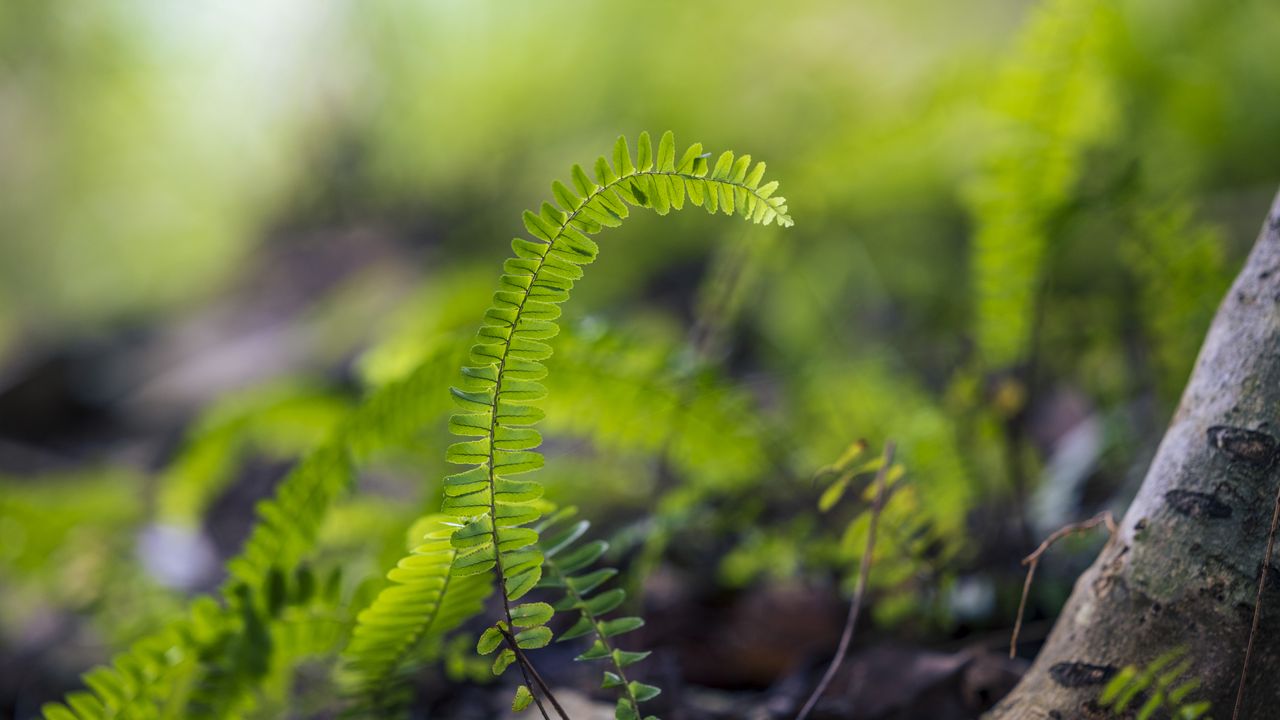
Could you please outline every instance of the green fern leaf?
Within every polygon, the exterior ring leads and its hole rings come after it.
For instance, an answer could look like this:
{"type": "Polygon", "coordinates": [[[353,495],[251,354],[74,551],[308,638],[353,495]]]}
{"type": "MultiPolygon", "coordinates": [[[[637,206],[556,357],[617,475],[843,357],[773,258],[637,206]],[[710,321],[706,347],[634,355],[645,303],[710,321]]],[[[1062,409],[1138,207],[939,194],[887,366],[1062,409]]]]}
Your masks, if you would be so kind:
{"type": "Polygon", "coordinates": [[[990,367],[1007,367],[1023,359],[1029,347],[1035,299],[1053,220],[1069,203],[1082,170],[1084,151],[1105,139],[1114,126],[1115,108],[1102,59],[1113,32],[1114,18],[1110,3],[1099,0],[1051,0],[1038,9],[1023,35],[1017,55],[996,86],[993,108],[1005,126],[999,136],[1005,140],[987,158],[987,167],[970,189],[969,203],[976,227],[973,248],[973,264],[977,343],[984,362],[990,367]]]}
{"type": "Polygon", "coordinates": [[[1098,699],[1099,705],[1114,712],[1118,716],[1131,714],[1139,720],[1148,720],[1157,716],[1191,720],[1206,716],[1211,707],[1209,702],[1192,700],[1189,696],[1201,687],[1199,679],[1187,676],[1195,663],[1187,656],[1188,650],[1184,647],[1163,653],[1145,667],[1127,666],[1117,673],[1102,690],[1098,699]]]}
{"type": "Polygon", "coordinates": [[[452,576],[450,570],[459,551],[450,543],[454,528],[444,523],[442,516],[431,516],[418,526],[426,528],[423,541],[388,573],[389,586],[381,591],[373,603],[359,614],[350,642],[342,656],[341,684],[359,696],[362,708],[384,714],[390,712],[400,696],[395,693],[401,670],[416,649],[433,640],[438,640],[469,618],[481,612],[485,600],[491,592],[491,586],[483,576],[452,576]]]}
{"type": "Polygon", "coordinates": [[[532,701],[533,697],[528,687],[522,684],[518,688],[511,707],[513,711],[520,712],[528,708],[532,701]]]}
{"type": "Polygon", "coordinates": [[[615,718],[639,718],[638,704],[651,700],[661,692],[658,687],[626,679],[625,668],[647,657],[649,653],[624,651],[613,646],[610,640],[643,627],[643,619],[636,617],[622,617],[607,619],[603,616],[615,609],[625,600],[625,591],[618,587],[598,594],[593,594],[603,583],[617,574],[611,567],[587,571],[608,547],[603,541],[594,541],[574,546],[590,526],[585,519],[562,526],[577,512],[570,508],[558,512],[540,525],[543,552],[546,559],[547,574],[540,587],[563,590],[564,597],[554,605],[557,611],[577,611],[579,620],[568,630],[560,635],[559,642],[586,636],[593,637],[592,645],[575,659],[580,661],[607,660],[612,669],[605,671],[601,688],[620,688],[620,695],[615,718]]]}

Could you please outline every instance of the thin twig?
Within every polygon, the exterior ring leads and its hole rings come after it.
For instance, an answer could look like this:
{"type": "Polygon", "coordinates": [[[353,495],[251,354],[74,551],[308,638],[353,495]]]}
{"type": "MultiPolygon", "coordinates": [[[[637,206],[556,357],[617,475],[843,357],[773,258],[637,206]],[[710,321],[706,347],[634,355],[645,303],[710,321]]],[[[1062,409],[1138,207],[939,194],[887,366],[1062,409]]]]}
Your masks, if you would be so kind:
{"type": "Polygon", "coordinates": [[[860,561],[859,573],[848,615],[836,653],[818,685],[808,699],[797,716],[796,720],[805,720],[809,715],[834,678],[850,646],[865,594],[874,550],[878,520],[884,505],[886,476],[893,462],[896,446],[895,442],[891,440],[886,442],[883,454],[883,461],[875,477],[876,493],[870,516],[867,543],[860,561]]]}
{"type": "Polygon", "coordinates": [[[1278,488],[1260,576],[1257,587],[1251,627],[1246,647],[1245,655],[1241,671],[1237,694],[1232,716],[1232,720],[1239,720],[1244,698],[1248,669],[1253,649],[1255,637],[1258,631],[1260,623],[1262,606],[1262,598],[1269,571],[1278,525],[1280,525],[1280,488],[1278,488]]]}
{"type": "MultiPolygon", "coordinates": [[[[569,720],[567,714],[527,656],[519,646],[511,632],[500,628],[503,635],[521,667],[521,671],[527,686],[536,684],[541,694],[546,697],[558,714],[564,720],[569,720]],[[533,682],[529,682],[531,674],[533,682]]],[[[530,686],[531,694],[546,719],[547,714],[538,697],[538,693],[534,693],[530,686]]]]}
{"type": "Polygon", "coordinates": [[[1022,560],[1021,564],[1028,566],[1011,640],[1009,654],[1010,658],[1016,657],[1016,648],[1022,625],[1027,601],[1035,572],[1042,557],[1056,541],[1073,534],[1087,531],[1101,524],[1105,524],[1110,534],[1114,536],[1117,530],[1113,515],[1110,511],[1103,511],[1086,521],[1069,524],[1057,530],[1047,538],[1030,554],[1022,560]]]}

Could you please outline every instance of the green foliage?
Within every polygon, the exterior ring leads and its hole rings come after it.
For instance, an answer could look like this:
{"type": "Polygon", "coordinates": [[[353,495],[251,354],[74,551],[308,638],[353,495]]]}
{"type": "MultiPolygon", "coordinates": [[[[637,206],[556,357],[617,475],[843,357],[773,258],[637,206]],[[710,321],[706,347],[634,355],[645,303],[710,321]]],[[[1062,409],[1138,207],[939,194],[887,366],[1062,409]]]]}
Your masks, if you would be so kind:
{"type": "MultiPolygon", "coordinates": [[[[819,498],[818,506],[820,511],[825,512],[830,511],[844,497],[853,481],[861,476],[877,472],[883,465],[883,458],[877,456],[865,461],[864,456],[868,447],[865,440],[859,439],[850,445],[835,462],[819,469],[816,474],[817,481],[829,483],[819,498]]],[[[895,464],[886,478],[886,482],[891,483],[901,477],[903,470],[900,464],[895,464]]]]}
{"type": "Polygon", "coordinates": [[[291,567],[300,562],[311,547],[328,508],[338,495],[349,487],[353,477],[353,471],[345,449],[338,443],[327,443],[307,455],[281,483],[274,497],[259,504],[257,511],[259,520],[239,555],[227,563],[227,570],[232,582],[242,582],[253,588],[261,587],[270,568],[277,565],[291,567]]]}
{"type": "MultiPolygon", "coordinates": [[[[525,224],[535,240],[517,239],[499,290],[464,370],[467,382],[452,395],[465,412],[454,414],[449,429],[472,439],[449,447],[448,460],[476,466],[446,480],[444,511],[466,522],[447,539],[433,534],[388,577],[397,584],[384,592],[363,617],[347,651],[346,678],[354,692],[374,706],[396,704],[395,681],[414,650],[476,613],[483,598],[481,575],[495,567],[504,579],[504,601],[514,601],[539,582],[542,558],[533,528],[521,527],[537,519],[540,484],[510,477],[540,467],[539,436],[531,427],[542,415],[533,405],[545,392],[540,383],[551,348],[543,342],[558,333],[559,307],[597,249],[586,236],[622,222],[630,206],[652,208],[661,215],[689,203],[762,223],[791,224],[784,199],[773,195],[777,183],[762,184],[764,165],[724,152],[712,168],[696,144],[676,163],[673,137],[667,132],[655,152],[646,133],[641,136],[638,157],[633,161],[623,138],[617,142],[612,165],[602,157],[595,166],[597,184],[578,166],[573,171],[575,191],[557,182],[552,191],[563,210],[546,203],[540,214],[526,213],[525,224]],[[424,614],[403,617],[407,607],[424,614]]],[[[149,716],[168,704],[198,715],[241,712],[256,704],[252,691],[268,681],[269,668],[287,674],[291,665],[270,642],[282,629],[279,611],[261,613],[254,598],[270,597],[277,567],[296,567],[313,548],[331,505],[351,485],[356,465],[388,447],[408,445],[437,412],[435,404],[423,402],[449,353],[443,348],[423,356],[416,369],[376,390],[295,465],[271,498],[258,505],[259,520],[239,555],[227,563],[229,579],[222,589],[223,605],[196,603],[189,616],[117,657],[111,666],[85,676],[97,699],[75,696],[76,703],[106,714],[149,716]],[[187,681],[194,689],[187,701],[174,701],[172,689],[187,681]]],[[[501,630],[525,650],[542,646],[552,638],[536,603],[509,607],[501,630]]],[[[206,501],[223,470],[187,475],[197,479],[174,489],[174,512],[188,519],[206,501]]],[[[249,418],[214,423],[196,437],[227,449],[249,418]]]]}
{"type": "Polygon", "coordinates": [[[258,597],[267,592],[273,568],[298,566],[313,548],[320,528],[334,501],[349,487],[354,474],[352,458],[366,460],[382,449],[411,442],[427,421],[434,418],[429,398],[438,387],[431,380],[439,377],[439,358],[431,355],[412,373],[375,390],[315,447],[300,460],[278,486],[274,497],[258,505],[259,521],[239,554],[226,563],[230,577],[221,592],[223,605],[202,601],[192,606],[189,616],[134,644],[130,650],[115,657],[110,666],[93,670],[84,677],[108,717],[125,716],[151,717],[171,704],[183,713],[185,701],[174,701],[172,688],[201,673],[209,678],[207,686],[222,682],[223,692],[209,695],[220,709],[252,706],[249,696],[268,679],[266,672],[227,672],[225,654],[236,648],[252,647],[259,654],[247,668],[276,668],[286,673],[272,644],[258,641],[278,631],[279,616],[236,613],[234,608],[247,608],[240,595],[258,597]],[[217,642],[202,640],[195,630],[216,636],[217,642]],[[240,636],[253,631],[253,641],[240,636]]]}
{"type": "MultiPolygon", "coordinates": [[[[108,604],[114,571],[129,575],[118,560],[129,551],[128,533],[144,513],[137,496],[143,484],[139,477],[116,470],[49,475],[22,481],[0,477],[0,553],[0,582],[12,590],[29,584],[46,601],[77,608],[108,604]]],[[[5,619],[22,617],[24,608],[6,605],[5,619]]],[[[5,602],[18,604],[19,598],[6,595],[5,602]]]]}
{"type": "MultiPolygon", "coordinates": [[[[538,214],[526,210],[523,223],[533,239],[517,238],[511,243],[516,256],[506,261],[501,282],[463,370],[465,383],[451,392],[460,409],[450,420],[450,432],[468,439],[449,446],[445,459],[470,469],[445,478],[443,511],[464,521],[452,539],[459,552],[452,573],[463,576],[496,571],[504,595],[505,625],[490,628],[510,639],[515,624],[509,604],[535,587],[541,576],[543,554],[536,548],[537,532],[527,527],[542,514],[537,502],[544,489],[535,481],[514,479],[543,466],[539,433],[532,428],[545,414],[536,405],[547,393],[540,381],[548,373],[543,363],[553,352],[546,342],[560,332],[556,322],[575,282],[584,275],[581,267],[594,261],[599,247],[587,236],[621,224],[632,207],[651,208],[661,215],[683,208],[686,200],[713,213],[736,214],[755,223],[791,225],[784,198],[774,195],[777,182],[763,183],[765,164],[725,151],[711,167],[699,143],[689,147],[677,161],[673,134],[664,133],[655,152],[648,134],[642,133],[634,160],[624,137],[616,142],[611,163],[603,157],[596,160],[594,180],[578,165],[572,171],[573,190],[558,181],[551,187],[559,207],[545,202],[538,214]]],[[[518,644],[524,635],[531,643],[537,628],[513,635],[518,644]]]]}
{"type": "MultiPolygon", "coordinates": [[[[769,462],[767,421],[750,394],[709,367],[690,368],[682,360],[687,350],[683,342],[664,328],[614,329],[597,325],[570,329],[558,336],[556,355],[547,361],[549,369],[546,428],[557,436],[585,439],[612,464],[629,457],[659,458],[679,472],[683,482],[709,490],[730,490],[755,477],[769,462]]],[[[635,488],[645,501],[651,488],[635,488]]]]}
{"type": "Polygon", "coordinates": [[[1166,402],[1175,402],[1191,370],[1199,347],[1217,304],[1231,281],[1224,263],[1222,234],[1219,228],[1195,221],[1195,213],[1186,203],[1175,200],[1138,209],[1131,235],[1121,247],[1121,258],[1137,281],[1141,318],[1153,343],[1153,363],[1158,373],[1159,389],[1166,402]]]}
{"type": "Polygon", "coordinates": [[[183,688],[188,694],[184,706],[176,702],[182,697],[181,691],[168,698],[169,707],[178,708],[184,718],[233,718],[256,714],[269,715],[288,705],[293,667],[304,659],[329,656],[337,650],[350,622],[341,593],[341,573],[336,570],[321,579],[303,564],[288,574],[275,567],[269,570],[264,586],[256,592],[243,583],[233,587],[221,631],[193,646],[199,662],[183,688]]]}
{"type": "Polygon", "coordinates": [[[1118,716],[1132,717],[1136,720],[1156,720],[1164,717],[1170,720],[1195,720],[1206,716],[1211,709],[1209,701],[1195,701],[1192,696],[1201,685],[1199,679],[1187,676],[1194,664],[1184,647],[1163,654],[1144,667],[1127,666],[1114,676],[1103,690],[1098,702],[1103,707],[1109,709],[1118,716]]]}
{"type": "Polygon", "coordinates": [[[423,540],[386,576],[392,584],[380,592],[371,605],[360,613],[349,644],[343,653],[342,684],[358,697],[353,714],[366,714],[373,717],[387,717],[401,709],[407,699],[399,690],[398,682],[403,679],[401,671],[426,650],[438,651],[444,636],[467,619],[480,613],[493,586],[482,576],[451,576],[450,571],[458,552],[449,541],[455,529],[444,523],[442,516],[431,516],[416,524],[423,540]]]}
{"type": "Polygon", "coordinates": [[[996,86],[993,110],[1000,116],[1003,143],[990,154],[985,170],[972,187],[969,198],[976,228],[972,253],[977,344],[984,364],[998,369],[1021,361],[1028,352],[1041,271],[1056,216],[1068,207],[1083,169],[1083,152],[1108,137],[1116,122],[1104,61],[1115,23],[1110,3],[1098,0],[1051,0],[1037,8],[1029,27],[1022,35],[1020,48],[996,86]]]}
{"type": "MultiPolygon", "coordinates": [[[[890,432],[898,442],[900,463],[911,469],[911,483],[898,483],[892,501],[884,508],[877,548],[875,584],[889,591],[886,596],[928,607],[932,595],[919,583],[939,572],[945,577],[954,561],[964,557],[969,535],[965,519],[956,515],[956,509],[970,507],[979,490],[969,468],[955,460],[966,456],[966,448],[946,414],[924,390],[905,381],[882,362],[868,362],[832,370],[804,388],[812,416],[807,425],[824,429],[807,444],[811,452],[824,451],[825,457],[812,454],[809,467],[822,467],[844,454],[850,438],[865,435],[871,446],[883,443],[890,432]]],[[[857,513],[848,524],[833,558],[835,566],[852,569],[864,546],[867,524],[866,502],[857,505],[857,513]]],[[[854,464],[845,470],[856,470],[864,482],[868,475],[854,464]]],[[[842,518],[843,511],[838,507],[831,512],[842,518]]],[[[867,483],[851,486],[866,491],[867,483]]],[[[925,585],[939,585],[935,579],[925,585]]]]}
{"type": "Polygon", "coordinates": [[[538,527],[547,570],[539,586],[563,591],[563,598],[553,606],[557,612],[578,612],[578,620],[556,640],[562,642],[584,637],[592,638],[590,648],[577,657],[578,661],[606,661],[613,670],[605,671],[602,688],[616,688],[620,696],[615,711],[616,720],[636,720],[640,719],[639,704],[652,699],[661,692],[658,687],[627,679],[626,668],[648,657],[648,652],[625,651],[616,647],[612,639],[643,627],[643,619],[632,616],[605,618],[626,600],[626,591],[619,587],[596,592],[618,573],[613,567],[594,567],[609,546],[601,540],[578,544],[591,525],[585,520],[571,521],[577,511],[571,508],[556,513],[538,527]]]}
{"type": "MultiPolygon", "coordinates": [[[[361,261],[371,257],[389,294],[414,293],[390,321],[366,310],[371,293],[323,290],[318,305],[356,316],[356,333],[309,338],[286,367],[340,373],[371,336],[382,338],[356,365],[371,394],[357,405],[332,385],[289,381],[220,400],[196,422],[177,460],[155,477],[36,477],[0,487],[0,628],[8,637],[45,606],[89,616],[89,631],[123,653],[52,716],[308,715],[283,697],[325,685],[335,647],[346,652],[336,674],[359,714],[402,710],[407,674],[435,662],[453,679],[492,673],[467,631],[446,634],[456,587],[482,592],[505,557],[504,600],[554,576],[556,564],[534,534],[544,489],[518,472],[541,465],[539,430],[560,455],[545,495],[630,524],[611,537],[614,557],[636,550],[626,582],[705,547],[730,548],[717,579],[734,586],[852,567],[866,535],[866,462],[839,460],[817,488],[810,470],[839,456],[850,437],[898,438],[911,482],[895,484],[876,547],[876,619],[947,620],[940,599],[955,572],[1003,582],[967,561],[991,556],[972,519],[1004,513],[1017,457],[1032,470],[1049,445],[1016,416],[1024,398],[1053,411],[1040,388],[1080,395],[1085,413],[1108,418],[1101,465],[1090,490],[1114,492],[1148,437],[1116,437],[1153,385],[1171,402],[1187,370],[1262,192],[1276,181],[1280,67],[1269,56],[1280,13],[1270,2],[1048,0],[1028,6],[1025,33],[1004,0],[923,13],[913,4],[796,2],[783,13],[742,15],[735,6],[542,3],[535,9],[374,2],[356,11],[245,12],[209,25],[210,16],[137,4],[77,13],[43,2],[0,9],[4,63],[0,218],[15,241],[0,247],[0,363],[6,400],[11,369],[116,317],[163,337],[210,288],[251,287],[291,294],[298,276],[259,272],[299,246],[330,245],[332,226],[357,220],[361,261]],[[677,128],[713,128],[769,157],[788,158],[790,188],[806,197],[806,242],[789,247],[770,231],[705,239],[702,224],[681,219],[615,247],[560,329],[559,304],[596,250],[591,236],[641,206],[663,213],[687,203],[789,225],[783,201],[749,184],[751,163],[642,142],[639,161],[625,150],[552,186],[554,202],[529,215],[474,355],[470,319],[489,306],[486,243],[551,158],[607,139],[618,117],[659,118],[677,128]],[[298,462],[258,513],[258,523],[219,594],[192,603],[148,577],[132,540],[153,522],[197,528],[249,453],[298,462]],[[357,623],[341,604],[274,602],[306,563],[342,566],[365,613],[357,623]],[[441,390],[460,365],[469,367],[453,428],[467,433],[449,457],[486,471],[439,486],[451,396],[441,390]],[[1027,363],[1035,346],[1034,388],[1007,384],[1000,418],[974,411],[987,373],[1027,363]],[[401,567],[401,527],[436,505],[440,492],[463,533],[419,527],[401,567]],[[623,28],[645,52],[600,63],[600,27],[623,28]],[[572,78],[575,96],[594,98],[568,114],[545,78],[572,78]],[[753,48],[732,63],[698,39],[708,26],[723,30],[720,46],[753,48]],[[322,63],[330,83],[286,83],[293,70],[322,63]],[[695,318],[682,315],[694,275],[701,277],[695,318]],[[273,69],[236,48],[276,48],[273,69]],[[1011,34],[1020,37],[1008,61],[995,51],[1011,34]],[[266,263],[246,250],[270,234],[266,263]],[[972,235],[954,193],[963,184],[972,235]],[[290,43],[255,42],[287,28],[290,43]],[[894,52],[866,65],[877,42],[894,52]],[[1117,174],[1137,192],[1112,193],[1117,174]],[[462,554],[461,574],[439,568],[462,554]],[[176,321],[156,313],[178,300],[176,321]]],[[[503,629],[536,646],[550,633],[537,598],[521,598],[484,641],[505,664],[503,629]]],[[[515,706],[533,701],[533,684],[518,691],[515,706]]]]}
{"type": "Polygon", "coordinates": [[[223,489],[246,452],[251,449],[278,457],[291,458],[319,444],[349,410],[345,403],[331,393],[305,384],[289,382],[261,387],[224,397],[205,411],[185,440],[181,452],[169,465],[159,479],[157,519],[162,522],[190,527],[196,526],[216,494],[223,489]]]}
{"type": "MultiPolygon", "coordinates": [[[[289,574],[272,567],[257,590],[239,582],[228,589],[226,606],[205,597],[193,602],[186,617],[139,641],[106,666],[94,669],[83,677],[90,691],[69,693],[64,704],[51,703],[42,708],[45,718],[88,720],[111,718],[237,718],[253,711],[262,700],[250,691],[270,681],[271,674],[302,658],[332,652],[346,620],[335,614],[340,605],[340,575],[333,573],[321,584],[309,568],[302,566],[289,574]]],[[[277,696],[288,687],[276,680],[277,696]]]]}

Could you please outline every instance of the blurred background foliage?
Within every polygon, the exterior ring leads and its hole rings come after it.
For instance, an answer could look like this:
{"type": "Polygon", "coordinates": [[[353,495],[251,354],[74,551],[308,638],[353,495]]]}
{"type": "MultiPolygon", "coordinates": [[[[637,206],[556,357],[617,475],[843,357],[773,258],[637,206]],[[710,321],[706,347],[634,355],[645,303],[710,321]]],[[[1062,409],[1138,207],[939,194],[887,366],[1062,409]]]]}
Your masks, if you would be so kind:
{"type": "MultiPolygon", "coordinates": [[[[1273,61],[1280,6],[1267,0],[973,1],[803,0],[769,8],[736,2],[347,2],[81,3],[16,0],[0,7],[0,647],[0,711],[28,713],[110,651],[154,629],[192,593],[213,588],[253,522],[251,509],[302,453],[328,437],[363,397],[399,381],[417,404],[396,430],[351,439],[360,469],[358,492],[333,509],[321,534],[320,565],[343,567],[349,582],[380,573],[404,551],[412,519],[437,507],[451,384],[523,210],[542,202],[549,181],[643,128],[755,155],[783,184],[798,225],[786,233],[684,215],[639,218],[603,239],[603,253],[569,307],[549,375],[546,482],[553,500],[574,503],[607,534],[641,603],[662,608],[673,579],[716,599],[769,584],[849,584],[866,528],[863,500],[818,513],[816,472],[857,439],[898,441],[907,482],[887,508],[877,560],[875,618],[899,635],[927,643],[1007,627],[1018,588],[1017,559],[1045,529],[1128,501],[1188,373],[1201,337],[1280,179],[1280,64],[1273,61]]],[[[1070,585],[1046,575],[1032,609],[1050,616],[1070,585]]]]}

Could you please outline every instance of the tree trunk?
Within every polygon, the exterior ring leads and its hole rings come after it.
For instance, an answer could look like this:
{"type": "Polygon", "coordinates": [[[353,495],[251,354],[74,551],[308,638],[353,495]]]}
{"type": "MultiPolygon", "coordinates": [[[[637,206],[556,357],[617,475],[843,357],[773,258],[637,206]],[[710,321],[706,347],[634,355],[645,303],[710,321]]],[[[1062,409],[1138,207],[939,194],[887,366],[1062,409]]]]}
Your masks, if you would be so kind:
{"type": "MultiPolygon", "coordinates": [[[[1126,665],[1146,666],[1168,651],[1183,648],[1191,665],[1183,679],[1198,678],[1202,684],[1190,697],[1212,701],[1212,715],[1222,720],[1232,715],[1280,478],[1276,463],[1280,416],[1280,199],[1278,195],[1252,253],[1214,318],[1189,383],[1138,494],[1113,537],[1077,583],[1041,653],[1018,687],[987,716],[991,720],[1132,717],[1142,701],[1131,704],[1127,714],[1115,714],[1099,706],[1099,695],[1111,677],[1126,665]]],[[[1276,565],[1280,552],[1272,558],[1240,718],[1280,718],[1280,569],[1276,565]]]]}

